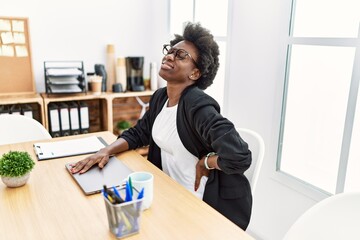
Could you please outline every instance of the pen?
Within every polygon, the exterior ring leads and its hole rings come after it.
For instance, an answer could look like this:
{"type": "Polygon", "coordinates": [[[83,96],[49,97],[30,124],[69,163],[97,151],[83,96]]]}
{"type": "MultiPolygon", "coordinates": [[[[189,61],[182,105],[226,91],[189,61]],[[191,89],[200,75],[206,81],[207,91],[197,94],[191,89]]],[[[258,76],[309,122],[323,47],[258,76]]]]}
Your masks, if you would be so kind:
{"type": "Polygon", "coordinates": [[[137,198],[138,199],[142,199],[144,194],[144,188],[142,188],[137,198]]]}
{"type": "Polygon", "coordinates": [[[129,182],[127,180],[126,183],[126,193],[125,202],[132,201],[132,196],[129,182]]]}
{"type": "Polygon", "coordinates": [[[103,187],[103,192],[107,194],[104,194],[104,198],[105,196],[112,204],[121,203],[121,199],[118,198],[113,192],[108,189],[107,188],[105,184],[103,187]]]}
{"type": "Polygon", "coordinates": [[[121,197],[119,192],[117,191],[116,187],[113,187],[113,191],[115,196],[114,196],[116,203],[123,203],[124,201],[121,197]]]}

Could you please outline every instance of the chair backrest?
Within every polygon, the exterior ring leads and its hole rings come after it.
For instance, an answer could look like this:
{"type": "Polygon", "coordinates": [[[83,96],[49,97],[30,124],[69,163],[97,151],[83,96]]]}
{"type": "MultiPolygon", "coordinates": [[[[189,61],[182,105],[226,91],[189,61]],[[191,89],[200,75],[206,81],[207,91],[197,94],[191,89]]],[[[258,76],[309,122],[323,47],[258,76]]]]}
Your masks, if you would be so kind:
{"type": "Polygon", "coordinates": [[[22,115],[8,114],[2,114],[0,117],[0,145],[7,144],[22,142],[40,140],[51,139],[51,136],[44,126],[37,121],[31,118],[22,115]]]}
{"type": "Polygon", "coordinates": [[[252,190],[252,192],[255,192],[255,190],[259,176],[260,171],[264,156],[265,152],[265,146],[263,138],[256,132],[252,130],[244,128],[236,128],[242,139],[247,143],[248,143],[248,146],[252,153],[252,163],[250,167],[245,173],[245,175],[248,179],[250,183],[252,190]]]}
{"type": "Polygon", "coordinates": [[[290,228],[283,239],[284,240],[316,240],[322,239],[325,240],[337,240],[342,239],[351,240],[360,239],[360,232],[359,228],[360,224],[360,192],[352,193],[340,193],[327,198],[319,202],[309,209],[302,215],[298,219],[290,228]]]}

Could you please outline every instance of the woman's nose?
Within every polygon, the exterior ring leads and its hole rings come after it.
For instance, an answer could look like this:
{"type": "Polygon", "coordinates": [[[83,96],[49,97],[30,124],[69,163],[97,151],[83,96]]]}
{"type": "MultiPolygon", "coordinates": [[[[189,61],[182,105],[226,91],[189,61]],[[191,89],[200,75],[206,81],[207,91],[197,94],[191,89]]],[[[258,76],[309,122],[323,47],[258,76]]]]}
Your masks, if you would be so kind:
{"type": "Polygon", "coordinates": [[[175,55],[174,53],[170,53],[172,54],[168,54],[163,57],[163,60],[166,60],[171,59],[169,60],[174,61],[175,55]]]}

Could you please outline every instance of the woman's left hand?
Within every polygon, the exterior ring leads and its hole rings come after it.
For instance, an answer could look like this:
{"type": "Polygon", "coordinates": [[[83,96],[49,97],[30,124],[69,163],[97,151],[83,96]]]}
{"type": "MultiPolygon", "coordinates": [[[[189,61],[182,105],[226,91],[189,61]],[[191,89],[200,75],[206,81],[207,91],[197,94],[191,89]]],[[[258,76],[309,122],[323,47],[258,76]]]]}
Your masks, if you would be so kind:
{"type": "Polygon", "coordinates": [[[194,189],[196,192],[199,187],[202,176],[209,176],[209,171],[210,170],[206,169],[204,162],[206,156],[205,156],[201,159],[200,159],[196,165],[196,175],[194,189]]]}

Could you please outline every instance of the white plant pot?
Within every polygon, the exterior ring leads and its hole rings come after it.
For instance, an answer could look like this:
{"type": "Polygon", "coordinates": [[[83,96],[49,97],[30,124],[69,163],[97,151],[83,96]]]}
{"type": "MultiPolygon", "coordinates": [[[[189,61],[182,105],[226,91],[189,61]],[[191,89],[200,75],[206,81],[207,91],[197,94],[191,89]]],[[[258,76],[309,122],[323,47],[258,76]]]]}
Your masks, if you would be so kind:
{"type": "Polygon", "coordinates": [[[16,177],[11,177],[1,176],[1,178],[4,184],[8,187],[19,187],[25,185],[28,180],[30,176],[30,172],[28,172],[28,173],[22,176],[16,177]]]}

